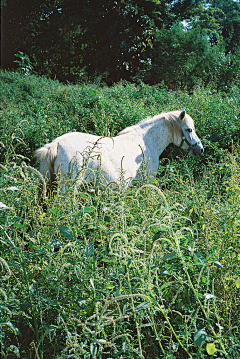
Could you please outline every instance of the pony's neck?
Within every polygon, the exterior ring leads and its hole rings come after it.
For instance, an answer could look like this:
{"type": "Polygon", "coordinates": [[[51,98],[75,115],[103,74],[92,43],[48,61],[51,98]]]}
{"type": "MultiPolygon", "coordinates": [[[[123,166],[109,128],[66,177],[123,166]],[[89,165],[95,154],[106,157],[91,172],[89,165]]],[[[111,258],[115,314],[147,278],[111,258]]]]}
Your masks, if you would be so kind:
{"type": "Polygon", "coordinates": [[[168,145],[173,142],[173,138],[174,134],[173,126],[165,119],[164,115],[153,116],[152,120],[149,120],[144,123],[144,122],[140,123],[139,126],[143,132],[143,137],[146,147],[152,149],[152,151],[156,152],[160,156],[161,154],[168,145]]]}

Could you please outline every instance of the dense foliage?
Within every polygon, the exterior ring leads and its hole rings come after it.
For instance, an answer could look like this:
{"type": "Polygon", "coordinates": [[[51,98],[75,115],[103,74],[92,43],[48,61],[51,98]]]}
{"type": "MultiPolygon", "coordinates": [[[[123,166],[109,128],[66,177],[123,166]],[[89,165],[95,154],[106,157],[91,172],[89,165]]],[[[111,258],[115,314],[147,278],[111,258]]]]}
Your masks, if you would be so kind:
{"type": "Polygon", "coordinates": [[[1,162],[0,167],[0,337],[1,358],[126,358],[165,359],[212,358],[235,359],[240,356],[240,320],[239,316],[240,264],[239,228],[240,224],[240,206],[239,99],[237,88],[232,88],[227,95],[218,93],[210,88],[195,87],[192,93],[167,91],[161,86],[134,85],[124,81],[110,88],[99,85],[65,85],[42,77],[2,71],[0,75],[1,108],[0,135],[1,162]],[[123,185],[116,189],[109,187],[100,190],[84,184],[76,194],[72,187],[62,194],[57,188],[54,197],[47,198],[43,207],[38,192],[40,174],[31,158],[36,148],[64,132],[78,130],[104,135],[115,135],[119,130],[148,116],[164,111],[180,109],[185,106],[195,121],[196,128],[205,148],[203,158],[192,158],[178,148],[171,149],[162,156],[157,177],[150,180],[144,176],[127,190],[123,185]]]}
{"type": "Polygon", "coordinates": [[[171,88],[191,88],[200,80],[205,84],[212,82],[219,88],[229,87],[239,81],[240,55],[239,44],[240,36],[240,8],[239,1],[229,0],[196,1],[182,0],[167,1],[163,0],[87,0],[81,1],[67,0],[34,0],[29,3],[24,0],[7,0],[5,6],[2,6],[3,28],[2,45],[3,53],[2,68],[13,67],[14,55],[20,51],[29,56],[35,72],[56,78],[61,81],[82,82],[101,75],[109,85],[122,79],[134,81],[140,79],[148,83],[158,83],[162,81],[171,88]]]}

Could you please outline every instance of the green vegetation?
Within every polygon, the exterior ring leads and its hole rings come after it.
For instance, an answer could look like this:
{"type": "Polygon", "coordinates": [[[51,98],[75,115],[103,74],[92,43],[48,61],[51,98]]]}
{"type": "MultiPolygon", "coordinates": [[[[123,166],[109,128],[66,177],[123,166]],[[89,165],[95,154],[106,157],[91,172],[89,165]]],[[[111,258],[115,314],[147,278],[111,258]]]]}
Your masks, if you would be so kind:
{"type": "Polygon", "coordinates": [[[240,356],[240,319],[239,315],[240,273],[240,247],[239,243],[240,213],[240,154],[238,145],[239,133],[239,88],[233,88],[223,95],[210,88],[194,87],[193,93],[167,91],[162,85],[150,86],[141,83],[137,86],[124,81],[110,88],[98,83],[90,85],[63,85],[58,82],[32,75],[1,71],[0,76],[1,107],[0,112],[0,268],[1,272],[0,297],[0,334],[1,354],[3,358],[144,358],[149,359],[228,358],[235,359],[240,356]],[[56,189],[54,197],[47,198],[43,209],[38,193],[39,174],[36,165],[31,159],[35,149],[67,131],[81,131],[113,136],[122,129],[150,115],[184,108],[194,119],[197,132],[205,147],[205,154],[201,159],[190,157],[178,148],[169,148],[162,156],[157,177],[150,180],[144,176],[131,187],[97,189],[85,183],[76,194],[71,187],[63,194],[56,189]]]}
{"type": "Polygon", "coordinates": [[[149,84],[163,83],[169,88],[191,88],[201,80],[205,85],[213,82],[219,89],[230,88],[232,84],[239,83],[240,73],[240,5],[239,0],[136,0],[86,0],[82,1],[68,0],[34,0],[30,4],[23,0],[7,0],[2,6],[3,27],[2,46],[2,68],[7,69],[18,68],[14,63],[14,56],[20,52],[27,54],[36,72],[64,82],[68,81],[77,83],[91,80],[100,74],[109,85],[122,79],[133,81],[139,79],[149,84]]]}

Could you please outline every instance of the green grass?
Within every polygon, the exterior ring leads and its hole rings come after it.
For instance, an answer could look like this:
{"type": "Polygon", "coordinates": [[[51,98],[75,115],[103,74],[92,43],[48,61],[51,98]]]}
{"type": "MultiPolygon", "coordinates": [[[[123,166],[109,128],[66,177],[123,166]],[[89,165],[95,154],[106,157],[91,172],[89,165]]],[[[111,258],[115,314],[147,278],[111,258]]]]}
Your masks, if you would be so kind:
{"type": "Polygon", "coordinates": [[[0,329],[1,353],[3,357],[40,358],[178,358],[238,358],[240,354],[240,320],[239,316],[240,262],[239,230],[240,224],[240,171],[239,150],[237,142],[239,127],[239,100],[236,89],[226,96],[212,90],[196,88],[192,95],[182,92],[168,92],[162,87],[135,86],[124,82],[111,88],[94,85],[65,86],[47,79],[1,71],[1,128],[0,203],[0,260],[1,276],[0,299],[0,329]],[[63,194],[57,190],[54,197],[47,198],[45,211],[39,202],[38,189],[39,173],[30,156],[37,147],[65,132],[72,130],[86,131],[103,135],[113,135],[125,127],[153,114],[185,107],[195,121],[198,134],[207,150],[202,159],[191,158],[178,149],[171,149],[161,158],[158,175],[150,181],[144,177],[132,187],[96,189],[86,184],[76,193],[71,187],[63,194]]]}

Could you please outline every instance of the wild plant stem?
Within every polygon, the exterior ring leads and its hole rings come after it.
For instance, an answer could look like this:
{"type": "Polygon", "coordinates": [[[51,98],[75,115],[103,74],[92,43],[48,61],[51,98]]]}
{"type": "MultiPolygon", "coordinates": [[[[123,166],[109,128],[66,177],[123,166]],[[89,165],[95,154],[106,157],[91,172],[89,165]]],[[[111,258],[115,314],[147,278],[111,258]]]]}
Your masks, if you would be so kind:
{"type": "Polygon", "coordinates": [[[164,355],[165,353],[165,351],[161,343],[160,338],[159,339],[158,336],[158,335],[156,327],[154,322],[154,318],[150,310],[150,315],[152,323],[153,323],[153,327],[154,333],[157,339],[158,338],[158,339],[159,346],[163,353],[164,355]]]}
{"type": "MultiPolygon", "coordinates": [[[[37,321],[34,311],[32,299],[30,286],[25,266],[21,256],[20,251],[5,231],[4,232],[5,234],[8,239],[9,242],[13,247],[16,252],[23,270],[25,280],[27,287],[27,291],[29,299],[31,309],[31,313],[33,317],[34,326],[35,328],[35,332],[37,344],[37,349],[35,346],[36,354],[40,343],[38,328],[37,321]]],[[[41,351],[40,356],[41,354],[41,359],[43,359],[43,356],[41,351]]]]}
{"type": "Polygon", "coordinates": [[[171,324],[167,315],[164,310],[158,302],[157,305],[159,310],[160,308],[160,310],[168,324],[171,331],[175,337],[179,344],[186,353],[188,354],[189,358],[193,358],[192,356],[185,347],[179,338],[178,334],[175,331],[171,324]]]}
{"type": "MultiPolygon", "coordinates": [[[[142,348],[141,343],[141,336],[139,327],[136,313],[134,303],[133,298],[131,295],[131,301],[133,313],[134,318],[137,332],[138,342],[140,352],[140,356],[143,358],[142,348]]],[[[132,290],[129,274],[128,270],[127,268],[127,273],[128,283],[130,290],[131,294],[132,294],[132,290]]]]}
{"type": "MultiPolygon", "coordinates": [[[[179,242],[176,238],[176,244],[178,252],[179,255],[181,260],[187,277],[190,287],[191,288],[198,303],[208,323],[210,322],[209,318],[199,298],[198,293],[194,287],[190,277],[184,257],[182,254],[179,243],[179,242]]],[[[228,355],[222,342],[221,339],[218,338],[216,333],[214,329],[210,324],[209,327],[213,335],[218,341],[221,348],[226,356],[227,359],[228,357],[228,355]]]]}

